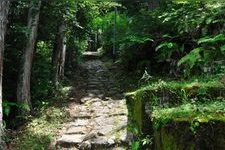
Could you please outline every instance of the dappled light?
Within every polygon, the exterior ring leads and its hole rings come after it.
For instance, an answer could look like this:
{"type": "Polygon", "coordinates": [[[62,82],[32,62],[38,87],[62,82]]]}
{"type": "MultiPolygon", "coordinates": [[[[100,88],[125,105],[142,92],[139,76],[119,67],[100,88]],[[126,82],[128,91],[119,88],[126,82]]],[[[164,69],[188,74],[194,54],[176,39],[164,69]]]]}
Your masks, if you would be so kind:
{"type": "Polygon", "coordinates": [[[86,62],[84,62],[80,68],[86,75],[80,78],[74,85],[83,84],[79,89],[75,88],[72,92],[69,98],[71,102],[67,110],[69,114],[72,119],[70,122],[64,124],[65,130],[62,135],[58,140],[57,138],[56,147],[60,149],[60,147],[77,147],[80,149],[87,149],[96,148],[94,149],[116,147],[124,148],[128,145],[127,136],[127,110],[125,100],[120,89],[114,80],[112,72],[108,70],[111,68],[105,66],[103,62],[96,56],[97,54],[93,52],[87,52],[82,56],[86,58],[86,62]]]}
{"type": "Polygon", "coordinates": [[[221,1],[156,0],[124,1],[83,1],[46,1],[42,0],[32,1],[4,1],[0,2],[0,150],[131,150],[225,150],[225,38],[225,3],[221,1]]]}

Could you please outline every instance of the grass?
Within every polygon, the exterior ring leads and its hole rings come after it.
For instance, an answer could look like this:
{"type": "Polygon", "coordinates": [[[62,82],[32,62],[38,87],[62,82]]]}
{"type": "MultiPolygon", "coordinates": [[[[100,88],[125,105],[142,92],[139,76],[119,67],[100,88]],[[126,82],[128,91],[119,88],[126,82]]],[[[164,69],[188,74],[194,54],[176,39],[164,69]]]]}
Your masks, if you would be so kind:
{"type": "Polygon", "coordinates": [[[191,80],[185,81],[167,81],[159,80],[148,85],[140,88],[134,92],[128,93],[129,94],[134,94],[139,93],[150,90],[156,91],[157,90],[160,88],[171,89],[182,89],[180,88],[188,89],[193,87],[210,88],[224,88],[224,85],[220,82],[218,80],[204,81],[198,80],[196,79],[195,81],[191,80]]]}
{"type": "MultiPolygon", "coordinates": [[[[175,81],[167,80],[164,81],[159,79],[158,81],[149,83],[148,85],[144,86],[133,92],[125,94],[128,102],[133,101],[127,106],[133,109],[131,110],[135,110],[137,106],[134,102],[138,101],[144,104],[149,103],[151,112],[149,117],[150,117],[154,124],[158,125],[162,124],[166,124],[171,121],[180,122],[191,122],[195,121],[199,122],[220,121],[225,122],[225,103],[224,94],[225,88],[222,82],[221,83],[219,78],[207,78],[195,77],[195,78],[188,80],[175,81]]],[[[135,118],[136,114],[132,114],[131,118],[135,118]]]]}
{"type": "Polygon", "coordinates": [[[209,103],[203,104],[189,104],[191,103],[181,105],[176,107],[169,108],[165,108],[155,107],[151,117],[152,117],[153,121],[165,122],[172,121],[181,121],[190,122],[194,121],[203,122],[216,121],[220,121],[225,122],[225,100],[221,101],[217,101],[209,103]]]}
{"type": "Polygon", "coordinates": [[[12,150],[43,150],[47,149],[50,143],[58,136],[59,132],[61,129],[60,128],[63,123],[68,121],[68,115],[65,109],[67,103],[65,100],[67,96],[71,89],[72,88],[62,87],[60,95],[59,94],[57,98],[53,98],[43,105],[36,108],[35,112],[35,116],[30,117],[28,122],[24,125],[10,137],[12,138],[7,140],[11,141],[10,142],[10,146],[12,150]]]}
{"type": "Polygon", "coordinates": [[[132,97],[132,99],[138,99],[139,96],[144,97],[141,99],[149,99],[149,101],[152,105],[156,106],[160,104],[162,99],[163,100],[167,99],[166,100],[165,104],[173,105],[177,104],[181,104],[195,101],[198,102],[206,102],[210,101],[215,100],[215,99],[220,100],[223,98],[225,89],[224,85],[218,79],[210,80],[206,81],[205,79],[199,79],[184,81],[168,81],[170,80],[165,81],[160,79],[158,81],[150,83],[146,86],[140,88],[133,92],[127,93],[126,92],[126,97],[132,97]]]}

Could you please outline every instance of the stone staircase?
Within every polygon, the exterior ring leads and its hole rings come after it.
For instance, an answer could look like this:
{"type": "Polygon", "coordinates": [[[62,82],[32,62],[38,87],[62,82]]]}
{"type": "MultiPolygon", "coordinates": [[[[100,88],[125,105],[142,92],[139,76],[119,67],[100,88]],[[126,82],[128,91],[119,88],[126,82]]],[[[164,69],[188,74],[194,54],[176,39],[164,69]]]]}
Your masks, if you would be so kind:
{"type": "MultiPolygon", "coordinates": [[[[70,116],[72,121],[64,124],[64,130],[60,138],[56,142],[56,149],[82,149],[86,150],[90,149],[95,150],[107,149],[118,150],[126,149],[129,143],[129,139],[127,135],[127,112],[126,103],[123,97],[122,93],[114,80],[113,81],[112,75],[108,69],[99,58],[97,53],[87,52],[85,55],[86,60],[82,67],[87,70],[87,77],[83,77],[83,83],[84,85],[82,89],[84,94],[79,98],[80,103],[72,102],[68,109],[70,116]]],[[[72,97],[72,99],[77,99],[76,97],[72,97]]]]}

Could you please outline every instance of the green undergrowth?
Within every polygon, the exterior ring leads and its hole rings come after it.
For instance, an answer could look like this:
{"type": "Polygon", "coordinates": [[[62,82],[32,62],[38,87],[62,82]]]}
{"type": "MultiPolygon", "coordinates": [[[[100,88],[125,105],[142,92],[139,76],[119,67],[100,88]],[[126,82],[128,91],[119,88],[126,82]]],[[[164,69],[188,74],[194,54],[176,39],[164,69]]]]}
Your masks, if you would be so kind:
{"type": "Polygon", "coordinates": [[[225,87],[223,83],[221,82],[219,78],[196,78],[192,80],[175,81],[165,80],[163,80],[159,79],[158,81],[147,84],[149,85],[144,86],[133,92],[127,93],[126,95],[127,99],[133,99],[139,101],[149,101],[150,105],[153,106],[163,105],[170,106],[178,105],[186,103],[199,102],[210,102],[216,100],[221,100],[224,96],[225,91],[225,87]]]}
{"type": "Polygon", "coordinates": [[[131,94],[135,94],[142,93],[149,90],[154,91],[156,91],[161,88],[166,88],[164,89],[170,90],[185,89],[198,88],[196,87],[203,88],[216,88],[220,89],[221,87],[223,90],[224,86],[219,80],[220,79],[209,79],[207,80],[203,79],[199,78],[201,79],[186,80],[180,81],[170,81],[165,80],[165,81],[160,79],[156,82],[154,82],[146,86],[140,88],[134,92],[128,93],[128,95],[131,94]]]}
{"type": "Polygon", "coordinates": [[[158,126],[163,123],[167,123],[170,121],[185,121],[191,122],[196,120],[200,122],[219,121],[225,121],[225,103],[224,99],[225,87],[220,78],[195,77],[195,78],[187,80],[175,81],[177,80],[163,80],[159,79],[158,81],[149,83],[149,84],[139,88],[135,91],[126,94],[126,100],[128,108],[128,119],[131,125],[131,132],[135,133],[136,135],[151,132],[152,129],[147,129],[152,125],[158,126]]]}
{"type": "Polygon", "coordinates": [[[66,99],[69,93],[70,93],[71,87],[62,87],[56,97],[52,98],[47,101],[43,101],[34,111],[34,115],[29,117],[27,123],[25,124],[16,131],[14,131],[14,132],[8,140],[10,147],[14,150],[43,150],[47,149],[50,143],[58,136],[60,129],[61,125],[69,120],[68,114],[65,110],[67,103],[66,99]]]}
{"type": "Polygon", "coordinates": [[[223,101],[217,101],[209,103],[201,104],[192,104],[190,103],[181,105],[176,107],[166,108],[162,108],[158,107],[154,108],[154,110],[151,116],[153,122],[158,123],[167,123],[171,121],[180,122],[191,122],[189,123],[196,121],[200,123],[206,123],[216,121],[220,121],[225,122],[225,100],[221,100],[223,101]]]}

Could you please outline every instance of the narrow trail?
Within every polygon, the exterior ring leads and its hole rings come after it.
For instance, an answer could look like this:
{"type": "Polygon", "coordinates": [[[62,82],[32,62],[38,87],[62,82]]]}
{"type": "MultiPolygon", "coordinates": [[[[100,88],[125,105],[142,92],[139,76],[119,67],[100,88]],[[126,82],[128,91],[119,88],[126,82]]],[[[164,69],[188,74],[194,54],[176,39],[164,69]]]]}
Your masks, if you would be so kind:
{"type": "Polygon", "coordinates": [[[72,102],[69,107],[68,110],[72,121],[64,124],[65,130],[59,139],[57,139],[56,144],[57,149],[69,149],[73,150],[80,149],[85,149],[100,150],[102,149],[121,150],[126,148],[128,143],[127,132],[127,110],[125,101],[122,94],[121,90],[112,77],[112,73],[110,72],[110,68],[106,67],[102,61],[97,57],[96,53],[89,52],[85,54],[87,58],[85,62],[82,67],[87,71],[81,78],[81,85],[77,91],[76,87],[74,93],[70,98],[72,102]]]}

